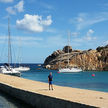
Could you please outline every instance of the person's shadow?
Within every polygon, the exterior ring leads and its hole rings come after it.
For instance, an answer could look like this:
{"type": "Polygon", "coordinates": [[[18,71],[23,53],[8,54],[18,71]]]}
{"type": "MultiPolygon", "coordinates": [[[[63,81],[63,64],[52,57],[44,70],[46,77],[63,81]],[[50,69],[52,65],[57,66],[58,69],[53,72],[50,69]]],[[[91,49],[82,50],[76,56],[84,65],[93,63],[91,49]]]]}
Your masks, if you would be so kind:
{"type": "Polygon", "coordinates": [[[49,91],[49,89],[37,89],[39,90],[35,90],[38,91],[49,91]]]}

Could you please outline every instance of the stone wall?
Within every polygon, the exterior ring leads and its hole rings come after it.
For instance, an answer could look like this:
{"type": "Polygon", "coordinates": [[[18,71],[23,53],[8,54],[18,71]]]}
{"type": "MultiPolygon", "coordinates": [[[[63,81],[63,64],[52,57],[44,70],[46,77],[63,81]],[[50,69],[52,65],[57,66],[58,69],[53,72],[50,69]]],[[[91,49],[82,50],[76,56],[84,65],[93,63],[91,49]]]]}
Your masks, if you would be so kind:
{"type": "Polygon", "coordinates": [[[90,106],[78,103],[68,101],[61,99],[56,98],[47,96],[45,95],[35,93],[28,91],[22,90],[24,89],[15,88],[11,86],[1,83],[0,84],[0,90],[1,90],[6,93],[13,97],[14,97],[30,105],[35,108],[97,108],[93,106],[90,106]]]}

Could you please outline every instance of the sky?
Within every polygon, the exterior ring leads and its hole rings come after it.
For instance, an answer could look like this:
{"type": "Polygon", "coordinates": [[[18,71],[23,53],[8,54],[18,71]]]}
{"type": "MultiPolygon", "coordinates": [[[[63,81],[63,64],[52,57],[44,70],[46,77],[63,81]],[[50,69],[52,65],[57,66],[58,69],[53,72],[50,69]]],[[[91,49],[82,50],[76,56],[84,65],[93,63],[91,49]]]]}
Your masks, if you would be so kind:
{"type": "Polygon", "coordinates": [[[63,49],[64,46],[68,44],[68,36],[70,36],[70,46],[71,44],[73,50],[76,49],[82,50],[95,49],[99,46],[107,45],[108,43],[108,1],[106,0],[0,0],[0,63],[7,62],[8,59],[7,54],[8,48],[7,50],[8,43],[7,45],[8,27],[8,17],[10,20],[10,32],[11,36],[12,50],[13,62],[17,62],[19,61],[23,63],[43,63],[47,56],[48,56],[55,51],[59,49],[63,49]]]}

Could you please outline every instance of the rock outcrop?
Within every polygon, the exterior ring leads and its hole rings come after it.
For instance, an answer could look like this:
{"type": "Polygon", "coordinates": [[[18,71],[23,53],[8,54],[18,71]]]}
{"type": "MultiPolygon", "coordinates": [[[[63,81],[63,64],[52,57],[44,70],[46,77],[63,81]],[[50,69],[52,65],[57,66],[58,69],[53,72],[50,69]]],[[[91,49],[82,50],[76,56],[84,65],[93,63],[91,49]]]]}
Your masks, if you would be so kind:
{"type": "Polygon", "coordinates": [[[104,46],[106,47],[99,47],[95,50],[90,49],[88,50],[83,51],[79,50],[72,50],[72,47],[70,46],[66,46],[62,49],[64,50],[59,50],[55,51],[49,56],[45,59],[44,66],[47,67],[45,66],[50,65],[50,69],[58,69],[59,67],[63,67],[62,68],[67,66],[68,60],[68,56],[69,58],[69,66],[72,67],[78,67],[83,69],[84,70],[108,70],[108,45],[104,46]],[[68,52],[68,47],[69,49],[69,55],[68,52]]]}

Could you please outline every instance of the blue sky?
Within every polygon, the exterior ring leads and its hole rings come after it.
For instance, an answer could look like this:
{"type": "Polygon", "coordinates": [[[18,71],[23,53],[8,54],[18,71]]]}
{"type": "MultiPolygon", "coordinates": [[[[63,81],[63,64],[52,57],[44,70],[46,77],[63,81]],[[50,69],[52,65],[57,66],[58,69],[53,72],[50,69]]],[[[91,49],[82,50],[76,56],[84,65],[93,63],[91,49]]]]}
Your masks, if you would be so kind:
{"type": "Polygon", "coordinates": [[[6,62],[7,60],[7,38],[6,38],[8,34],[7,28],[8,24],[8,17],[10,17],[10,25],[12,41],[12,46],[13,62],[16,62],[16,58],[21,57],[23,63],[43,63],[46,57],[52,53],[54,51],[58,49],[62,49],[66,44],[67,46],[67,38],[68,32],[69,30],[71,34],[70,45],[71,45],[73,49],[87,50],[88,49],[94,49],[99,46],[108,44],[108,1],[106,0],[0,0],[0,54],[0,62],[6,62]]]}

